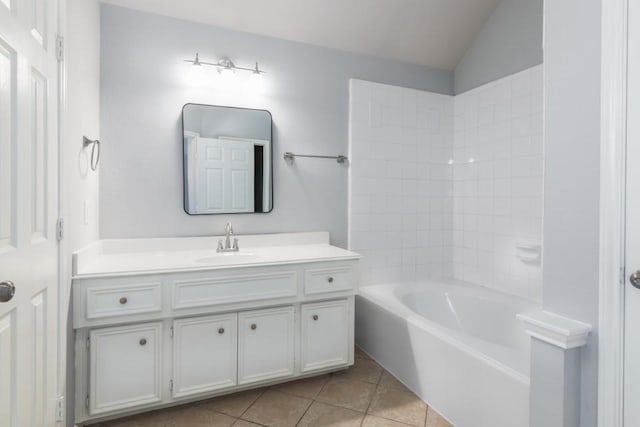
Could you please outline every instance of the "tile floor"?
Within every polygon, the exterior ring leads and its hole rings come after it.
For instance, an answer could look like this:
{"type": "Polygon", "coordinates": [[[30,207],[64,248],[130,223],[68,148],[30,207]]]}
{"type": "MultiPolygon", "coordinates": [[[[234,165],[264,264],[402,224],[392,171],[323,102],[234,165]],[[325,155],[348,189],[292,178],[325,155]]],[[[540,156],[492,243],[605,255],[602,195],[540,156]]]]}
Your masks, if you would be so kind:
{"type": "Polygon", "coordinates": [[[279,427],[317,427],[324,426],[349,427],[453,427],[449,423],[363,352],[356,347],[355,365],[345,371],[259,389],[251,390],[175,407],[93,425],[95,427],[196,427],[204,426],[227,427],[254,427],[258,426],[279,427]]]}

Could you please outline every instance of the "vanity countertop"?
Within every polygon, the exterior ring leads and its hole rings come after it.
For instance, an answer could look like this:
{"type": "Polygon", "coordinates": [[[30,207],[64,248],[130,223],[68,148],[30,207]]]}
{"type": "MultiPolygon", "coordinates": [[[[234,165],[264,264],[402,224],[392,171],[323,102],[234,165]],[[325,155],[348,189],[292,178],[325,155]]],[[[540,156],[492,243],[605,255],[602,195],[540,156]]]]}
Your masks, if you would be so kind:
{"type": "Polygon", "coordinates": [[[171,272],[176,271],[195,271],[260,266],[290,264],[323,261],[336,261],[355,260],[362,257],[358,254],[329,244],[329,232],[312,232],[310,233],[290,233],[263,235],[238,235],[240,250],[236,252],[216,253],[219,238],[224,240],[224,236],[179,238],[127,239],[113,239],[99,240],[73,254],[73,278],[83,278],[171,272]]]}

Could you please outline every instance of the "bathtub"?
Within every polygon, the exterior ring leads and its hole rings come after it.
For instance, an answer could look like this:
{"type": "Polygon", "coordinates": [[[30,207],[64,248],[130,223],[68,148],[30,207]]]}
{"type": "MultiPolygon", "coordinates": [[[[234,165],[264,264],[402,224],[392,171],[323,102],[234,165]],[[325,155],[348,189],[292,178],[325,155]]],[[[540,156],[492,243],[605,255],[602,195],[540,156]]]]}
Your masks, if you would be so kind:
{"type": "Polygon", "coordinates": [[[356,302],[356,341],[358,345],[436,410],[457,427],[526,427],[529,423],[529,340],[516,318],[516,314],[537,309],[536,305],[528,301],[477,286],[454,280],[442,280],[435,282],[417,282],[360,287],[356,302]]]}

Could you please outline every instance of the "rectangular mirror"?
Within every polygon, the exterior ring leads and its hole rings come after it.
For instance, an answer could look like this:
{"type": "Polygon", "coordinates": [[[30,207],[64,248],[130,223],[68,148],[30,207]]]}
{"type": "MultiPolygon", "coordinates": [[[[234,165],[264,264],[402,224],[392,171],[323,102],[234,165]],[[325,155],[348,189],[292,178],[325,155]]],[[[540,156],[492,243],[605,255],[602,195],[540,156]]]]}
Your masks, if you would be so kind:
{"type": "Polygon", "coordinates": [[[186,104],[183,108],[182,116],[183,132],[184,209],[190,215],[205,214],[256,213],[271,212],[273,205],[272,170],[272,118],[270,112],[262,110],[197,104],[186,104]]]}

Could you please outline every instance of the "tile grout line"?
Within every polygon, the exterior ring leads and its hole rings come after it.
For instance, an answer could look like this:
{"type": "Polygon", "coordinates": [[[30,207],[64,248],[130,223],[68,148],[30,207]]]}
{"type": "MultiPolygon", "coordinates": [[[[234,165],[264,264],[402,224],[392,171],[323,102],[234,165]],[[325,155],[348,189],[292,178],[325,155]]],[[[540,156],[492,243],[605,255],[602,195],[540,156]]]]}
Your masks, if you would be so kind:
{"type": "Polygon", "coordinates": [[[238,419],[241,419],[245,421],[251,422],[255,424],[259,424],[241,417],[256,403],[258,399],[264,395],[268,389],[266,386],[259,394],[247,407],[238,417],[238,419]]]}

